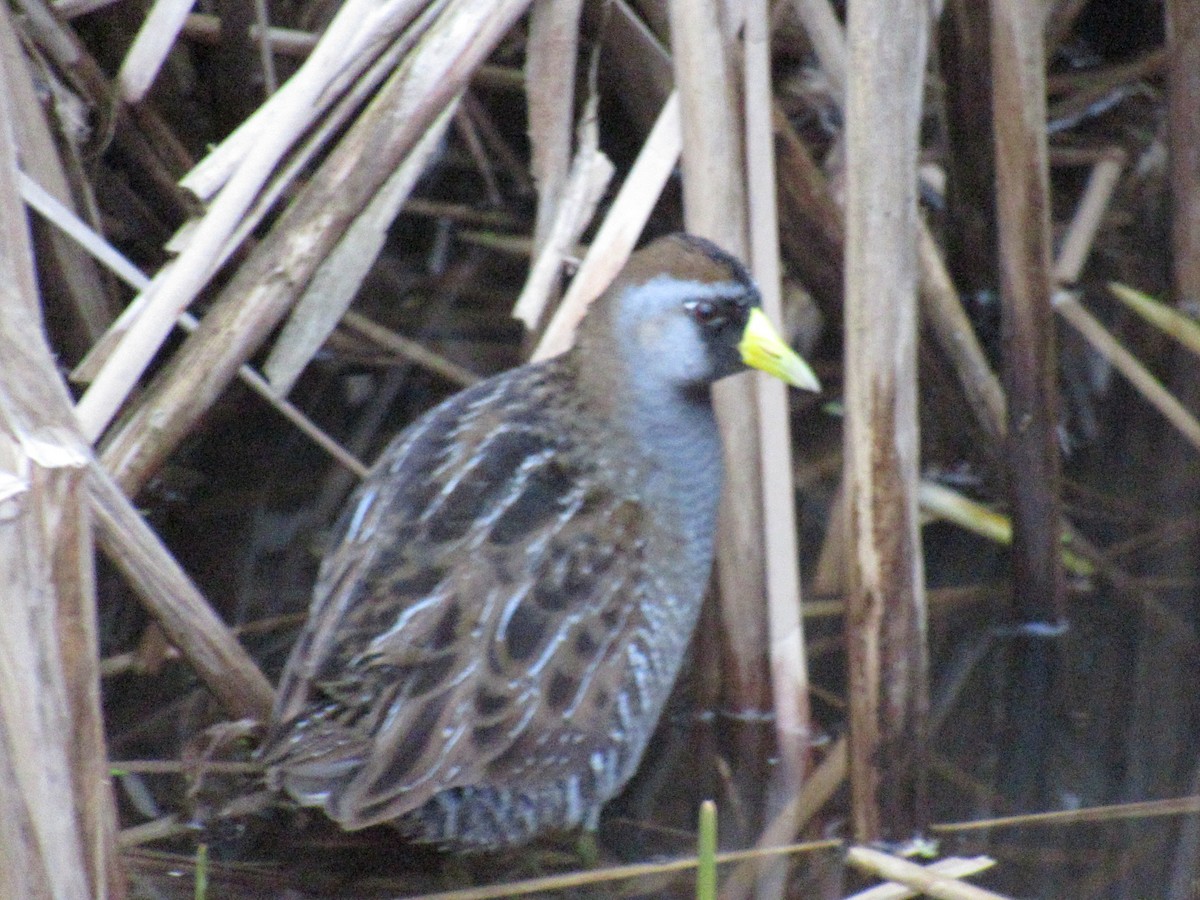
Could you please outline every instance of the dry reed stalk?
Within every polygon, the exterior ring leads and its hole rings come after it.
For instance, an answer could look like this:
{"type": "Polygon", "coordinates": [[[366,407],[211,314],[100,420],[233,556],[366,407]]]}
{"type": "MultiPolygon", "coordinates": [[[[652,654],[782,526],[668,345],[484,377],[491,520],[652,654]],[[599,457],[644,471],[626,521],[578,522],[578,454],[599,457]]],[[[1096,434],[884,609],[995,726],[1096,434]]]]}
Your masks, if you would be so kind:
{"type": "MultiPolygon", "coordinates": [[[[675,82],[680,96],[684,219],[687,231],[710,239],[742,259],[748,258],[747,210],[741,110],[719,0],[672,0],[668,3],[675,82]]],[[[754,379],[724,381],[713,387],[714,405],[725,442],[726,474],[717,539],[716,577],[723,624],[722,639],[727,651],[722,672],[723,693],[735,711],[766,709],[771,696],[762,650],[769,645],[765,604],[767,571],[761,503],[745,501],[763,496],[760,423],[754,379]]]]}
{"type": "Polygon", "coordinates": [[[846,860],[850,865],[886,880],[912,887],[918,894],[945,900],[1011,900],[1003,895],[962,882],[933,870],[877,850],[856,846],[848,850],[846,860]]]}
{"type": "Polygon", "coordinates": [[[56,16],[65,21],[96,11],[103,9],[115,3],[119,0],[53,0],[51,6],[56,16]]]}
{"type": "Polygon", "coordinates": [[[387,180],[319,267],[297,302],[263,366],[263,371],[274,390],[283,395],[288,394],[304,369],[325,342],[349,307],[384,245],[389,227],[432,160],[441,150],[442,142],[452,117],[460,104],[456,97],[441,113],[415,146],[412,152],[387,180]]]}
{"type": "Polygon", "coordinates": [[[462,102],[466,115],[479,136],[483,147],[490,153],[489,162],[502,171],[511,180],[513,193],[519,196],[533,196],[536,190],[522,158],[506,135],[489,106],[479,99],[475,86],[486,66],[482,66],[472,76],[471,87],[464,91],[462,102]]]}
{"type": "Polygon", "coordinates": [[[989,4],[970,0],[949,0],[939,26],[937,65],[944,91],[942,119],[945,130],[945,214],[939,234],[944,244],[944,256],[953,273],[955,286],[966,296],[978,296],[981,291],[993,291],[997,278],[991,84],[989,4]]]}
{"type": "Polygon", "coordinates": [[[373,29],[378,18],[386,28],[403,28],[417,12],[417,0],[348,0],[331,22],[316,49],[292,79],[286,105],[275,109],[269,128],[260,129],[254,143],[208,209],[175,262],[156,277],[147,294],[148,300],[76,406],[77,414],[88,440],[95,441],[104,431],[172,329],[177,318],[203,288],[216,269],[228,241],[282,156],[312,122],[314,107],[351,52],[360,52],[380,38],[373,29]]]}
{"type": "Polygon", "coordinates": [[[259,51],[259,63],[263,77],[263,88],[266,96],[272,96],[278,89],[278,78],[274,61],[274,46],[269,27],[269,14],[265,0],[253,0],[255,23],[257,27],[252,27],[246,38],[256,45],[259,51]]]}
{"type": "MultiPolygon", "coordinates": [[[[150,279],[69,210],[24,173],[18,173],[18,181],[22,197],[29,206],[135,290],[144,290],[149,284],[150,279]]],[[[275,392],[257,372],[248,365],[243,365],[238,372],[239,379],[266,401],[339,463],[360,477],[366,472],[366,468],[296,407],[275,392]]],[[[194,331],[198,323],[189,313],[183,313],[178,324],[186,331],[194,331]]]]}
{"type": "MultiPolygon", "coordinates": [[[[762,850],[786,845],[822,810],[845,781],[848,765],[848,750],[846,738],[840,738],[828,751],[821,763],[812,770],[799,792],[788,800],[786,804],[763,831],[756,842],[756,847],[762,850]]],[[[772,860],[752,860],[738,866],[727,878],[721,892],[722,900],[738,900],[747,895],[767,866],[772,864],[772,860]]]]}
{"type": "Polygon", "coordinates": [[[845,481],[839,480],[829,503],[824,535],[817,561],[810,574],[810,593],[823,596],[843,595],[848,592],[847,579],[852,563],[848,512],[845,501],[845,481]]]}
{"type": "Polygon", "coordinates": [[[176,39],[193,4],[193,0],[155,0],[127,53],[120,68],[117,81],[122,101],[131,104],[141,103],[150,88],[176,39]]]}
{"type": "Polygon", "coordinates": [[[777,186],[781,217],[787,224],[780,235],[784,255],[794,276],[829,310],[840,309],[843,289],[844,224],[842,212],[825,175],[778,106],[775,110],[777,186]]]}
{"type": "Polygon", "coordinates": [[[1200,813],[1200,795],[1188,796],[1108,805],[1007,816],[953,823],[937,823],[932,825],[930,830],[936,834],[952,834],[1001,828],[1041,826],[1061,827],[1065,825],[1133,820],[1146,818],[1193,815],[1200,813]]]}
{"type": "MultiPolygon", "coordinates": [[[[619,881],[649,878],[694,870],[698,864],[697,857],[655,862],[631,864],[528,879],[523,881],[421,895],[419,900],[497,900],[497,898],[522,897],[542,892],[559,891],[561,896],[568,896],[571,891],[578,891],[592,885],[604,885],[619,881]]],[[[793,855],[824,850],[836,850],[842,843],[836,840],[818,840],[762,850],[751,850],[717,853],[714,860],[719,865],[783,855],[793,855]]],[[[621,896],[620,892],[614,890],[612,896],[621,896]]]]}
{"type": "Polygon", "coordinates": [[[140,178],[144,178],[153,202],[160,205],[165,215],[185,218],[191,211],[190,203],[176,183],[179,173],[191,165],[188,153],[172,130],[163,122],[149,105],[127,106],[120,101],[103,70],[71,30],[57,21],[43,0],[17,0],[17,5],[25,15],[23,23],[26,33],[48,56],[72,90],[78,93],[91,109],[105,111],[100,125],[111,134],[113,149],[135,161],[140,178]]]}
{"type": "MultiPolygon", "coordinates": [[[[1194,448],[1200,449],[1200,421],[1131,353],[1082,305],[1073,291],[1060,287],[1053,294],[1054,309],[1086,340],[1093,349],[1116,368],[1148,402],[1156,408],[1194,448]]],[[[1119,182],[1125,162],[1123,153],[1115,151],[1095,165],[1062,243],[1053,273],[1057,285],[1069,285],[1077,282],[1105,212],[1119,182]]]]}
{"type": "Polygon", "coordinates": [[[678,94],[672,93],[669,97],[595,236],[582,263],[532,355],[534,361],[558,355],[570,347],[576,327],[590,302],[607,287],[630,255],[679,157],[681,146],[678,94]]]}
{"type": "Polygon", "coordinates": [[[1024,7],[1009,0],[992,0],[992,49],[1001,293],[1005,335],[1005,375],[1009,422],[1020,421],[1023,427],[1009,431],[1008,458],[1014,529],[1013,574],[1018,596],[1026,599],[1016,615],[1024,621],[1059,621],[1062,616],[1062,578],[1058,560],[1059,499],[1058,404],[1054,334],[1050,305],[1051,273],[1048,166],[1046,151],[1043,42],[1040,29],[1024,7]]]}
{"type": "Polygon", "coordinates": [[[529,0],[453,0],[424,33],[419,42],[223,290],[195,334],[191,336],[107,442],[102,457],[125,489],[135,492],[194,425],[276,324],[321,262],[397,166],[407,157],[434,119],[464,87],[470,75],[523,12],[529,0]],[[491,15],[479,15],[485,6],[491,15]]]}
{"type": "Polygon", "coordinates": [[[1107,286],[1110,293],[1118,300],[1147,323],[1157,329],[1194,355],[1200,356],[1200,322],[1195,318],[1144,293],[1119,282],[1109,282],[1107,286]]]}
{"type": "Polygon", "coordinates": [[[1125,152],[1116,147],[1094,166],[1067,230],[1061,241],[1057,257],[1051,273],[1057,287],[1077,283],[1112,197],[1123,173],[1126,160],[1125,152]]]}
{"type": "Polygon", "coordinates": [[[617,90],[631,120],[642,131],[648,131],[656,120],[659,112],[673,88],[673,67],[670,55],[657,35],[667,35],[667,29],[653,30],[641,14],[653,6],[665,16],[666,0],[655,0],[654,4],[639,3],[636,12],[627,0],[607,0],[603,3],[587,3],[584,8],[585,26],[603,34],[605,50],[599,74],[617,90]]]}
{"type": "Polygon", "coordinates": [[[808,36],[818,61],[839,107],[844,107],[847,81],[847,56],[844,30],[829,0],[790,0],[808,36]]]}
{"type": "MultiPolygon", "coordinates": [[[[32,73],[31,61],[27,59],[6,9],[0,16],[0,63],[12,76],[8,81],[14,129],[24,173],[38,180],[55,198],[64,203],[73,203],[71,185],[58,150],[58,145],[43,113],[32,73]]],[[[40,239],[39,273],[43,294],[62,298],[60,302],[71,310],[72,332],[67,351],[75,359],[101,335],[111,322],[113,311],[104,285],[94,264],[75,244],[56,232],[43,236],[34,229],[40,239]]]]}
{"type": "Polygon", "coordinates": [[[346,327],[361,334],[380,347],[398,354],[411,362],[424,367],[461,388],[469,387],[482,379],[479,375],[429,350],[419,343],[381,326],[355,311],[347,311],[342,322],[346,327]]]}
{"type": "MultiPolygon", "coordinates": [[[[919,258],[921,309],[939,345],[951,361],[976,419],[997,442],[1005,433],[1005,397],[966,315],[937,244],[922,221],[920,225],[919,258]]],[[[792,164],[781,170],[781,199],[798,212],[800,221],[810,220],[822,223],[820,232],[831,245],[840,248],[844,227],[842,216],[833,202],[824,178],[782,116],[777,116],[777,126],[788,152],[782,157],[792,164]]],[[[834,65],[846,54],[834,45],[823,51],[822,60],[828,55],[834,65]]],[[[831,29],[824,29],[822,43],[830,45],[837,33],[831,29]]],[[[789,228],[784,232],[785,244],[788,236],[795,229],[789,228]]],[[[806,6],[819,0],[803,0],[806,6]]],[[[797,215],[788,216],[792,226],[797,215]]]]}
{"type": "Polygon", "coordinates": [[[1167,73],[1168,173],[1171,211],[1171,232],[1173,276],[1172,285],[1176,303],[1200,297],[1200,193],[1195,189],[1200,173],[1200,20],[1193,0],[1168,0],[1165,5],[1169,59],[1167,73]]]}
{"type": "Polygon", "coordinates": [[[1069,292],[1058,292],[1054,298],[1055,309],[1086,340],[1092,348],[1114,366],[1148,402],[1156,408],[1194,448],[1200,449],[1200,422],[1146,367],[1137,357],[1126,348],[1090,313],[1069,292]]]}
{"type": "Polygon", "coordinates": [[[107,772],[99,696],[98,643],[86,475],[90,451],[73,420],[69,398],[43,334],[28,226],[17,186],[17,153],[10,102],[13,81],[27,76],[10,55],[0,66],[0,356],[5,361],[0,386],[0,566],[4,587],[4,623],[0,630],[0,776],[7,788],[0,792],[0,897],[122,897],[124,882],[116,849],[116,817],[107,772]]]}
{"type": "Polygon", "coordinates": [[[844,435],[846,501],[854,549],[848,617],[851,803],[854,833],[859,840],[906,839],[920,830],[927,816],[924,787],[928,706],[925,597],[917,507],[919,449],[916,378],[918,262],[917,155],[929,22],[926,2],[881,0],[851,5],[848,27],[850,80],[847,97],[845,428],[844,435]]]}
{"type": "MultiPolygon", "coordinates": [[[[758,376],[756,388],[762,432],[761,453],[764,552],[766,557],[766,594],[768,606],[769,658],[778,749],[788,795],[798,791],[808,768],[811,734],[807,663],[805,656],[801,601],[789,412],[785,385],[775,379],[758,376]]],[[[744,65],[748,212],[751,268],[762,293],[764,309],[774,321],[783,321],[781,268],[776,188],[769,14],[767,0],[748,0],[745,7],[744,65]]]]}
{"type": "Polygon", "coordinates": [[[452,120],[459,139],[474,163],[483,188],[484,199],[488,205],[495,207],[501,206],[503,202],[498,181],[474,119],[467,111],[465,106],[457,106],[452,120]]]}
{"type": "Polygon", "coordinates": [[[194,826],[188,823],[181,823],[176,815],[170,815],[122,829],[118,836],[119,845],[124,852],[147,843],[180,838],[196,833],[194,826]]]}
{"type": "MultiPolygon", "coordinates": [[[[782,794],[789,799],[801,791],[810,763],[812,734],[808,674],[801,609],[801,591],[787,387],[777,380],[758,375],[753,386],[758,405],[763,543],[769,648],[767,653],[782,794]]],[[[775,161],[774,97],[771,82],[771,42],[767,0],[748,0],[743,45],[746,173],[750,267],[762,293],[763,308],[774,321],[784,321],[775,161]]],[[[759,876],[758,896],[777,896],[783,892],[788,867],[778,860],[759,876]]]]}
{"type": "Polygon", "coordinates": [[[531,154],[530,170],[539,193],[534,232],[535,255],[545,247],[558,217],[558,209],[567,184],[572,155],[571,148],[579,26],[582,0],[534,0],[530,16],[525,68],[528,126],[531,154]]]}
{"type": "MultiPolygon", "coordinates": [[[[983,872],[995,866],[995,860],[986,856],[969,858],[951,857],[939,860],[924,867],[924,871],[943,877],[954,879],[960,879],[983,872]]],[[[851,895],[844,900],[906,900],[921,896],[920,890],[893,883],[886,883],[851,895]]]]}
{"type": "MultiPolygon", "coordinates": [[[[272,26],[266,29],[266,39],[270,44],[273,51],[278,54],[299,57],[308,56],[319,41],[319,35],[295,29],[272,26]]],[[[188,38],[205,44],[216,44],[221,38],[222,23],[217,16],[203,13],[192,13],[187,16],[183,28],[183,35],[188,38]]],[[[256,41],[260,40],[263,33],[259,26],[253,26],[249,34],[256,41]]],[[[55,3],[56,10],[62,4],[55,3]]]]}
{"type": "MultiPolygon", "coordinates": [[[[310,165],[315,157],[345,125],[388,74],[392,73],[411,43],[401,38],[396,41],[360,76],[327,114],[314,126],[301,147],[294,151],[257,198],[253,206],[243,217],[214,264],[218,270],[261,223],[283,194],[310,165]]],[[[104,335],[89,351],[72,372],[72,381],[90,382],[105,364],[131,325],[141,314],[148,300],[148,286],[143,286],[104,335]]],[[[185,249],[197,224],[196,219],[186,223],[169,239],[164,249],[173,254],[185,249]]],[[[156,274],[156,278],[162,278],[175,261],[170,261],[156,274]]],[[[228,144],[221,144],[213,155],[217,154],[228,144]]]]}
{"type": "Polygon", "coordinates": [[[539,218],[544,212],[552,218],[544,224],[539,219],[533,242],[535,257],[525,284],[512,312],[513,317],[523,322],[528,330],[536,330],[557,287],[563,263],[589,223],[615,171],[615,166],[598,148],[597,98],[594,94],[587,102],[579,127],[579,148],[564,182],[556,186],[557,194],[553,205],[539,203],[539,218]]]}
{"type": "Polygon", "coordinates": [[[1013,538],[1010,559],[1013,587],[1011,615],[1014,624],[1045,626],[1045,631],[1022,628],[1008,643],[1005,724],[1010,733],[998,777],[1003,796],[1020,806],[1043,803],[1039,779],[1030,774],[1050,753],[1050,730],[1045,727],[1062,703],[1064,642],[1054,638],[1066,617],[1065,581],[1060,547],[1062,522],[1056,341],[1051,296],[1052,269],[1046,116],[1044,41],[1040,23],[1020,0],[991,0],[994,130],[1001,311],[1009,428],[1004,451],[1013,538]]]}
{"type": "Polygon", "coordinates": [[[258,145],[262,132],[275,130],[277,116],[293,116],[307,108],[310,123],[338,96],[370,69],[381,44],[397,40],[420,13],[426,19],[447,5],[446,0],[355,0],[355,5],[344,5],[308,53],[304,68],[308,68],[311,74],[297,81],[295,75],[262,104],[211,152],[180,180],[180,185],[203,201],[209,201],[220,191],[258,145]],[[375,5],[389,14],[376,22],[362,22],[361,12],[375,5]],[[326,49],[318,54],[316,48],[323,43],[326,49]]]}
{"type": "Polygon", "coordinates": [[[1007,431],[1006,397],[998,379],[989,364],[971,323],[966,314],[937,244],[925,225],[921,222],[918,246],[920,269],[920,298],[922,311],[940,348],[951,361],[971,411],[995,447],[1001,446],[1007,431]]]}

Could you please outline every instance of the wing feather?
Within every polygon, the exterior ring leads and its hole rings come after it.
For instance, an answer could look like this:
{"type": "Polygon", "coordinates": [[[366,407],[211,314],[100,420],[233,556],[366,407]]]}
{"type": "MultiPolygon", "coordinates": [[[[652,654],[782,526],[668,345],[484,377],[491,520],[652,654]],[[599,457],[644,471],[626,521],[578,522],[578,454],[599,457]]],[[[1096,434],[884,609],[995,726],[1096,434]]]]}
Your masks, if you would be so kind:
{"type": "MultiPolygon", "coordinates": [[[[646,563],[647,511],[633,492],[598,486],[592,461],[578,455],[544,419],[511,415],[503,394],[491,387],[454,398],[397,439],[349,505],[340,525],[342,542],[322,567],[310,618],[284,675],[268,761],[278,767],[284,784],[300,801],[320,804],[347,827],[360,827],[415,811],[443,791],[492,785],[530,793],[568,786],[570,817],[585,811],[579,772],[606,773],[608,793],[633,770],[645,739],[634,725],[649,707],[660,707],[675,673],[647,656],[646,594],[657,589],[646,563]]],[[[510,381],[502,388],[527,397],[532,386],[510,381]]]]}

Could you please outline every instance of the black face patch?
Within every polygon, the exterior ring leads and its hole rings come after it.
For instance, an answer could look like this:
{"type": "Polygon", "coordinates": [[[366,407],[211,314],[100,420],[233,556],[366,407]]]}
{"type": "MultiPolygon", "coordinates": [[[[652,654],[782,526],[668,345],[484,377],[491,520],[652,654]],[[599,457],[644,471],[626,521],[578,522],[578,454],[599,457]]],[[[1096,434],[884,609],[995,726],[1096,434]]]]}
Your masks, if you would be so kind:
{"type": "Polygon", "coordinates": [[[752,304],[750,295],[737,294],[729,297],[705,297],[687,301],[684,306],[692,318],[704,331],[713,334],[721,333],[736,334],[739,338],[745,327],[752,304]]]}

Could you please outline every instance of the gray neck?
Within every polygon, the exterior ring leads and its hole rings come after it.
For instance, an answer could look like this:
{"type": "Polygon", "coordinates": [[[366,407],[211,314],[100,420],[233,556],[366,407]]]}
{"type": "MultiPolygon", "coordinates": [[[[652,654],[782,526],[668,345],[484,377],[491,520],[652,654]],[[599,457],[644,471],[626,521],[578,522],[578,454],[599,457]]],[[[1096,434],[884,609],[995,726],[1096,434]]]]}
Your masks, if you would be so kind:
{"type": "Polygon", "coordinates": [[[659,498],[677,498],[679,521],[689,525],[688,539],[696,553],[711,554],[723,472],[722,447],[711,402],[711,392],[709,386],[697,387],[684,401],[670,393],[678,388],[641,383],[635,385],[628,400],[630,413],[629,417],[655,474],[647,488],[659,498]]]}

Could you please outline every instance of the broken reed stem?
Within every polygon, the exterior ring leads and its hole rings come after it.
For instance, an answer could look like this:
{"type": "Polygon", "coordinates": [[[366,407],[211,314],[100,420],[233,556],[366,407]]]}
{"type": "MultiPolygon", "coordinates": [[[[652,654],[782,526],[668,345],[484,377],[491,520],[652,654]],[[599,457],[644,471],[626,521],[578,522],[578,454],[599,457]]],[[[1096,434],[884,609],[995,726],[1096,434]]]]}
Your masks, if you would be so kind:
{"type": "Polygon", "coordinates": [[[1126,159],[1125,153],[1118,148],[1114,148],[1093,167],[1083,194],[1078,204],[1059,249],[1052,273],[1055,284],[1062,287],[1075,283],[1079,278],[1109,204],[1122,175],[1126,159]]]}
{"type": "MultiPolygon", "coordinates": [[[[727,44],[718,0],[672,0],[668,4],[675,83],[680,95],[684,221],[687,231],[709,239],[741,259],[748,257],[747,208],[743,138],[745,133],[731,59],[733,49],[727,44]]],[[[760,503],[736,502],[735,498],[763,497],[761,426],[753,379],[732,379],[713,386],[714,407],[724,440],[726,472],[717,541],[716,578],[723,625],[721,636],[726,650],[722,678],[724,698],[736,710],[764,709],[771,700],[763,649],[769,644],[765,606],[768,558],[765,553],[763,511],[760,503]]]]}
{"type": "Polygon", "coordinates": [[[193,0],[155,0],[141,26],[122,63],[117,79],[122,100],[132,106],[141,102],[150,88],[176,39],[193,4],[193,0]]]}
{"type": "MultiPolygon", "coordinates": [[[[6,787],[0,793],[0,897],[121,897],[124,881],[116,848],[116,815],[107,772],[99,692],[97,616],[86,476],[90,449],[75,426],[69,397],[44,334],[28,226],[17,184],[17,153],[9,84],[26,74],[18,69],[20,57],[0,56],[0,354],[5,374],[0,380],[0,570],[3,580],[4,621],[0,631],[0,774],[6,787]]],[[[8,28],[7,8],[0,15],[8,28]]]]}
{"type": "MultiPolygon", "coordinates": [[[[762,432],[761,450],[763,522],[770,648],[769,654],[776,736],[788,795],[798,791],[807,771],[811,733],[807,667],[804,646],[794,489],[787,387],[776,379],[760,375],[754,377],[762,432]]],[[[747,186],[751,269],[762,294],[763,308],[774,321],[783,322],[776,188],[773,115],[774,105],[770,67],[770,26],[767,0],[749,0],[745,6],[746,19],[744,49],[747,186]]]]}
{"type": "MultiPolygon", "coordinates": [[[[412,43],[402,37],[394,42],[347,91],[313,129],[304,142],[281,167],[244,217],[222,251],[215,267],[220,268],[255,230],[297,178],[310,167],[315,157],[361,108],[383,80],[393,71],[412,43]]],[[[105,364],[133,321],[140,315],[145,305],[147,290],[144,286],[139,294],[122,312],[100,341],[92,347],[72,373],[72,379],[81,382],[90,381],[105,364]]],[[[166,250],[175,252],[183,248],[193,232],[190,225],[185,225],[167,242],[166,250]]],[[[166,269],[175,264],[172,260],[156,273],[155,279],[164,277],[166,269]]],[[[232,141],[232,136],[209,157],[215,156],[232,141]]]]}
{"type": "Polygon", "coordinates": [[[196,331],[159,375],[103,449],[105,464],[126,490],[134,494],[190,430],[278,322],[324,258],[446,105],[461,91],[468,78],[523,11],[529,0],[454,0],[423,34],[419,42],[226,286],[196,331]],[[479,15],[485,6],[491,15],[479,15]]]}
{"type": "MultiPolygon", "coordinates": [[[[149,285],[149,279],[145,275],[65,206],[45,191],[34,181],[22,173],[17,173],[22,197],[26,203],[134,289],[141,290],[149,285]]],[[[291,403],[272,389],[262,377],[247,364],[238,369],[238,377],[248,386],[339,463],[361,478],[366,473],[366,467],[291,403]]],[[[186,331],[194,331],[198,323],[189,313],[182,313],[178,325],[186,331]]]]}
{"type": "MultiPolygon", "coordinates": [[[[1150,404],[1156,408],[1194,448],[1200,449],[1200,422],[1153,374],[1137,357],[1125,348],[1079,301],[1074,292],[1061,287],[1053,296],[1054,308],[1089,344],[1094,350],[1114,366],[1150,404]]],[[[1115,150],[1096,164],[1067,231],[1053,271],[1059,285],[1068,285],[1077,281],[1123,170],[1124,154],[1115,150]]]]}
{"type": "MultiPolygon", "coordinates": [[[[364,20],[371,22],[378,0],[348,0],[330,24],[317,47],[289,82],[288,102],[275,110],[269,128],[261,129],[249,151],[196,226],[180,255],[157,277],[146,293],[149,300],[75,407],[86,437],[95,442],[111,421],[173,327],[177,319],[213,275],[229,239],[284,154],[311,123],[312,110],[352,47],[360,47],[375,36],[364,33],[364,20]]],[[[407,26],[409,19],[402,15],[394,23],[397,29],[407,26]]]]}
{"type": "MultiPolygon", "coordinates": [[[[952,857],[941,859],[922,868],[926,872],[953,879],[962,879],[985,871],[995,866],[996,861],[986,855],[970,858],[952,857]]],[[[888,882],[849,896],[844,900],[906,900],[918,896],[917,891],[896,882],[888,882]]]]}
{"type": "Polygon", "coordinates": [[[801,21],[812,45],[819,64],[829,84],[831,94],[840,108],[844,108],[847,79],[847,56],[844,30],[829,0],[793,0],[792,5],[801,21]]]}
{"type": "MultiPolygon", "coordinates": [[[[62,357],[77,359],[102,335],[115,314],[115,306],[97,268],[77,246],[64,236],[52,231],[40,237],[45,241],[38,253],[43,254],[39,272],[42,293],[50,304],[66,304],[69,309],[67,334],[60,338],[55,349],[62,357]]],[[[27,175],[37,179],[51,195],[67,203],[73,202],[73,187],[68,169],[59,153],[60,142],[43,110],[40,91],[33,78],[34,68],[26,64],[26,51],[8,16],[0,17],[0,57],[11,60],[14,76],[6,79],[10,107],[15,117],[13,125],[23,172],[18,173],[19,182],[27,175]]],[[[61,321],[56,331],[62,336],[64,330],[61,321]]]]}
{"type": "Polygon", "coordinates": [[[1012,900],[1003,895],[962,882],[906,860],[871,848],[856,846],[849,849],[846,856],[847,863],[863,871],[873,874],[882,879],[906,885],[923,895],[944,900],[1012,900]]]}
{"type": "Polygon", "coordinates": [[[1200,193],[1195,188],[1200,170],[1200,86],[1196,74],[1200,69],[1200,18],[1191,0],[1168,0],[1165,4],[1168,59],[1167,64],[1166,120],[1168,131],[1168,194],[1170,207],[1172,285],[1175,302],[1182,303],[1200,297],[1200,193]]]}
{"type": "MultiPolygon", "coordinates": [[[[1010,424],[1005,456],[1013,535],[1010,558],[1013,586],[1012,623],[1056,626],[1066,620],[1065,585],[1060,549],[1062,521],[1056,342],[1051,297],[1050,202],[1047,154],[1044,41],[1039,23],[1020,0],[991,0],[993,97],[998,237],[1005,383],[1010,424]]],[[[1053,719],[1063,691],[1062,642],[1029,631],[1009,641],[1004,727],[1010,735],[998,776],[1003,796],[1020,806],[1042,803],[1036,780],[1026,777],[1023,767],[1047,756],[1049,732],[1042,724],[1053,719]]]]}
{"type": "MultiPolygon", "coordinates": [[[[762,850],[785,845],[794,839],[825,806],[845,781],[848,768],[848,742],[844,737],[838,739],[829,749],[824,758],[809,774],[799,792],[791,797],[763,831],[756,842],[756,847],[762,850]]],[[[771,859],[743,862],[728,877],[722,891],[722,900],[735,900],[748,896],[760,874],[774,864],[771,859]]]]}
{"type": "Polygon", "coordinates": [[[522,321],[530,331],[535,331],[542,321],[546,307],[558,290],[564,260],[590,222],[616,169],[607,156],[600,151],[597,115],[598,96],[594,94],[587,99],[578,129],[578,149],[564,181],[556,186],[557,196],[553,206],[539,204],[539,216],[544,213],[551,216],[550,222],[540,223],[532,245],[534,257],[526,282],[512,310],[513,317],[522,321]]]}
{"type": "MultiPolygon", "coordinates": [[[[340,56],[334,46],[323,52],[324,64],[318,59],[317,66],[329,65],[328,78],[310,107],[310,123],[323,113],[329,103],[342,94],[351,85],[366,79],[377,85],[394,69],[394,63],[388,66],[386,74],[373,77],[367,75],[368,70],[375,68],[376,51],[380,44],[401,40],[407,31],[421,31],[420,27],[408,28],[417,12],[426,23],[448,0],[396,0],[396,4],[387,7],[393,15],[378,18],[369,29],[357,33],[355,42],[343,41],[340,56]],[[423,3],[426,7],[423,12],[417,8],[423,3]],[[336,55],[331,66],[329,58],[336,55]]],[[[180,186],[204,201],[209,201],[220,191],[254,148],[262,132],[274,127],[275,117],[305,103],[302,96],[310,93],[312,84],[303,79],[297,83],[294,75],[262,104],[211,152],[180,180],[180,186]]],[[[339,35],[331,35],[331,28],[347,12],[345,28],[349,30],[352,11],[343,6],[335,18],[302,55],[306,57],[305,67],[311,65],[317,49],[328,35],[336,42],[339,35]]],[[[356,9],[364,9],[363,2],[380,4],[380,0],[361,0],[356,9]]]]}
{"type": "Polygon", "coordinates": [[[662,108],[656,121],[590,245],[584,259],[531,357],[535,361],[558,355],[571,346],[575,330],[589,303],[603,291],[628,259],[679,158],[681,147],[680,111],[678,94],[673,91],[662,108]]]}
{"type": "Polygon", "coordinates": [[[565,188],[571,160],[576,65],[582,0],[535,0],[531,11],[525,64],[528,129],[531,155],[530,172],[537,187],[538,201],[533,239],[536,257],[545,246],[565,188]]]}
{"type": "Polygon", "coordinates": [[[432,160],[439,154],[446,131],[456,111],[460,109],[460,97],[449,103],[417,143],[412,152],[390,176],[350,226],[315,273],[298,300],[263,366],[263,370],[272,387],[282,395],[286,395],[314,356],[324,344],[350,306],[384,246],[388,230],[401,208],[432,160]]]}
{"type": "Polygon", "coordinates": [[[851,804],[854,834],[858,840],[906,839],[920,830],[927,818],[925,787],[928,693],[924,581],[917,508],[919,435],[916,380],[918,259],[917,152],[929,24],[927,5],[921,0],[874,0],[849,7],[850,80],[847,98],[845,425],[843,440],[846,494],[854,551],[848,614],[851,804]]]}

